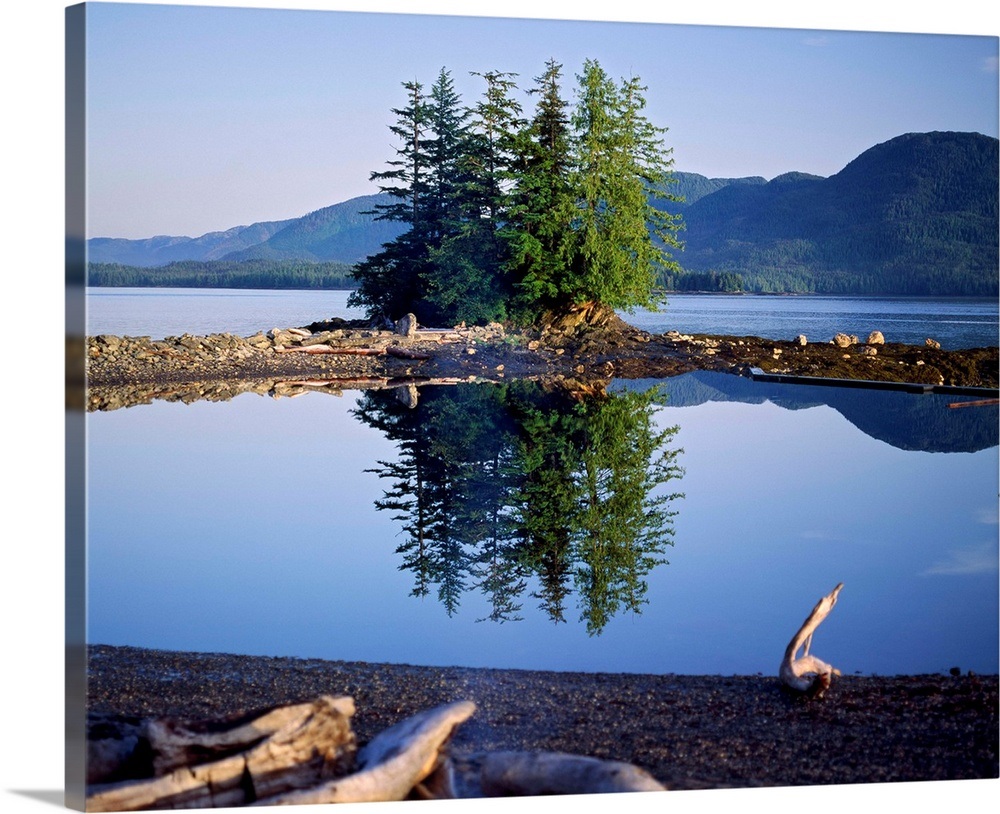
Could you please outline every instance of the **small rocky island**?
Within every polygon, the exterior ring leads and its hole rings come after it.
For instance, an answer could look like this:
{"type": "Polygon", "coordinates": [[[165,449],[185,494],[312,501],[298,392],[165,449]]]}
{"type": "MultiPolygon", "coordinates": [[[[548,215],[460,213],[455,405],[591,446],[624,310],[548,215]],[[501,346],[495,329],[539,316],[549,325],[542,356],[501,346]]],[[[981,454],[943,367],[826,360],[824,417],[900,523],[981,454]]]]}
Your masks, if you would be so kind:
{"type": "Polygon", "coordinates": [[[512,331],[497,323],[480,326],[459,325],[444,329],[421,327],[409,314],[393,326],[375,327],[365,322],[334,318],[299,327],[275,328],[244,337],[226,333],[161,338],[100,335],[86,338],[85,353],[88,410],[105,410],[157,398],[223,400],[248,391],[290,395],[312,389],[351,389],[520,378],[557,381],[586,389],[612,378],[664,378],[699,369],[749,376],[753,373],[994,390],[998,388],[998,347],[946,351],[931,337],[921,347],[891,342],[876,329],[866,338],[844,335],[778,341],[749,336],[688,335],[675,331],[654,335],[629,325],[607,308],[586,304],[530,330],[512,331]]]}

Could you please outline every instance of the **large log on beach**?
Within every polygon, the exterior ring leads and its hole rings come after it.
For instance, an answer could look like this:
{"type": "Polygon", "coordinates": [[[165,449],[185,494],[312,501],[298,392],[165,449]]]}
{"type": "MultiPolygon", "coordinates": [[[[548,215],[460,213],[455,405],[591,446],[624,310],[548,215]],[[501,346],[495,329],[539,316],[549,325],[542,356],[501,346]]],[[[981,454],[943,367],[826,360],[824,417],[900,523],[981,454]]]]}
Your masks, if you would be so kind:
{"type": "Polygon", "coordinates": [[[92,786],[87,797],[87,811],[110,811],[314,803],[400,801],[441,765],[441,749],[456,727],[472,715],[476,705],[464,700],[419,713],[378,734],[358,753],[355,767],[355,739],[348,720],[355,712],[352,698],[322,697],[313,703],[279,707],[260,716],[234,722],[192,725],[160,720],[148,722],[144,733],[153,756],[153,778],[92,786]]]}
{"type": "Polygon", "coordinates": [[[385,350],[386,354],[398,358],[413,360],[428,360],[434,356],[430,353],[425,351],[421,351],[403,347],[398,345],[388,345],[385,350]]]}
{"type": "Polygon", "coordinates": [[[475,710],[475,703],[462,701],[435,708],[411,717],[377,735],[359,754],[360,771],[343,778],[334,779],[313,788],[288,793],[260,802],[267,805],[402,801],[437,768],[441,759],[441,749],[456,727],[470,717],[475,710]]]}
{"type": "Polygon", "coordinates": [[[98,812],[157,808],[228,807],[244,805],[299,789],[313,787],[350,770],[354,762],[355,740],[349,721],[355,710],[352,698],[323,696],[311,703],[278,708],[250,720],[211,725],[191,726],[165,721],[151,721],[145,734],[153,754],[154,777],[89,788],[86,810],[98,812]]]}
{"type": "MultiPolygon", "coordinates": [[[[472,701],[457,701],[420,712],[377,734],[359,751],[349,722],[355,711],[352,698],[323,696],[311,703],[288,705],[236,719],[188,724],[166,719],[150,720],[118,730],[128,745],[117,754],[117,767],[104,760],[105,777],[124,775],[127,779],[111,782],[90,781],[85,808],[94,812],[263,805],[344,803],[480,797],[649,791],[666,790],[649,773],[631,764],[557,752],[495,752],[464,759],[453,758],[446,748],[455,730],[477,710],[472,701]],[[141,751],[148,759],[136,762],[133,756],[141,751]]],[[[105,745],[91,752],[113,755],[105,745]]]]}
{"type": "Polygon", "coordinates": [[[577,755],[548,752],[499,752],[488,754],[483,758],[480,779],[481,789],[486,796],[533,796],[537,795],[661,791],[667,790],[646,771],[632,764],[577,755]]]}

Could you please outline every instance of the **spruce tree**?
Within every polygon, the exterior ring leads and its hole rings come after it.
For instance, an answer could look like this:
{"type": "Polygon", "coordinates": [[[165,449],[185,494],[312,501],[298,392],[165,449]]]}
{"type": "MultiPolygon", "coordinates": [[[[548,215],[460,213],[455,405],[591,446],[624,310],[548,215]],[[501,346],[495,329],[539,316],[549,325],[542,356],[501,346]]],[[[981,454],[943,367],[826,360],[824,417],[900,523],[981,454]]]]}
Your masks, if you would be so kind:
{"type": "Polygon", "coordinates": [[[508,241],[512,251],[507,265],[514,289],[512,313],[523,321],[530,322],[546,309],[554,306],[567,288],[572,223],[575,215],[574,198],[570,180],[572,161],[567,103],[562,99],[560,85],[562,66],[550,58],[543,74],[535,79],[535,87],[528,92],[539,95],[534,115],[517,136],[517,183],[513,191],[508,223],[508,241]]]}
{"type": "Polygon", "coordinates": [[[595,60],[587,60],[579,78],[578,101],[572,120],[575,136],[576,163],[573,184],[578,199],[575,239],[574,273],[564,293],[574,302],[595,301],[616,309],[656,306],[655,286],[658,273],[680,268],[666,250],[681,248],[676,233],[680,227],[679,219],[652,206],[651,197],[677,199],[665,191],[671,181],[672,151],[663,145],[662,135],[667,129],[654,126],[643,116],[645,88],[636,77],[616,84],[595,60]]]}
{"type": "Polygon", "coordinates": [[[406,313],[421,294],[421,278],[427,264],[430,236],[428,210],[431,188],[431,157],[428,151],[431,125],[431,110],[422,86],[419,82],[403,82],[409,103],[406,107],[392,110],[398,119],[389,129],[399,140],[395,158],[388,162],[390,169],[371,173],[370,179],[380,182],[379,189],[390,197],[390,203],[375,205],[375,220],[389,220],[407,224],[410,228],[394,240],[384,245],[382,250],[356,266],[352,274],[359,285],[349,298],[348,305],[352,307],[364,307],[373,318],[394,320],[406,313]]]}
{"type": "Polygon", "coordinates": [[[666,129],[654,126],[644,115],[646,89],[636,77],[615,84],[595,60],[586,60],[571,117],[560,93],[561,65],[551,59],[531,92],[539,95],[531,122],[522,121],[512,74],[495,71],[477,73],[488,85],[478,105],[464,109],[449,72],[443,68],[427,94],[418,82],[404,83],[410,104],[395,111],[398,121],[391,129],[401,142],[387,171],[371,174],[395,200],[377,207],[378,218],[405,222],[410,228],[355,268],[360,286],[348,302],[366,308],[371,316],[394,319],[411,310],[422,323],[443,324],[510,319],[529,324],[546,312],[590,301],[615,309],[656,306],[656,281],[680,269],[670,252],[679,248],[680,218],[654,206],[655,199],[680,200],[668,192],[673,161],[662,140],[666,129]]]}
{"type": "Polygon", "coordinates": [[[482,98],[469,112],[470,116],[461,145],[441,242],[432,252],[434,280],[428,282],[428,299],[443,322],[467,321],[479,323],[505,319],[510,293],[504,271],[509,251],[503,225],[506,221],[512,172],[514,135],[520,127],[520,105],[510,96],[514,87],[513,74],[492,71],[472,74],[486,80],[487,86],[482,98]]]}

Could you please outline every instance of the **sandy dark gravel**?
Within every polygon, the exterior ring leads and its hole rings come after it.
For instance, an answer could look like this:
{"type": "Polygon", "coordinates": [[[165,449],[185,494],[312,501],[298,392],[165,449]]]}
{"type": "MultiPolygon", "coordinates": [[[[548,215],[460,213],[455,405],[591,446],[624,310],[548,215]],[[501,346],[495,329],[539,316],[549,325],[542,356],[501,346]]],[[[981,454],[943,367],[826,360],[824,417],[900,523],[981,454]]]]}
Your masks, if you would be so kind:
{"type": "Polygon", "coordinates": [[[552,750],[631,762],[646,769],[670,789],[693,789],[987,778],[998,778],[998,677],[965,675],[849,676],[836,679],[825,700],[811,701],[787,695],[773,676],[706,676],[569,673],[415,666],[174,652],[95,646],[89,650],[89,714],[96,720],[110,716],[171,717],[189,720],[217,717],[332,694],[352,695],[358,707],[353,726],[361,745],[377,732],[418,711],[450,701],[468,699],[477,703],[477,713],[457,730],[451,748],[458,757],[491,750],[552,750]]]}

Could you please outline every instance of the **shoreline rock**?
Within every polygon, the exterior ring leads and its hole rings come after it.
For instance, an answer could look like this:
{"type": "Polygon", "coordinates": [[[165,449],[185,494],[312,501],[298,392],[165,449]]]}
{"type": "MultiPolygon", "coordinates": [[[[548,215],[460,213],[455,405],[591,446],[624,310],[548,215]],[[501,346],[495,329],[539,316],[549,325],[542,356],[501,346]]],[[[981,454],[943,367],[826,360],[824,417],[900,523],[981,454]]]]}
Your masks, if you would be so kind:
{"type": "Polygon", "coordinates": [[[163,338],[97,335],[67,346],[68,358],[85,356],[88,391],[97,398],[86,409],[100,409],[101,393],[113,388],[152,389],[174,386],[221,392],[258,391],[270,381],[326,381],[329,387],[357,387],[373,381],[556,379],[664,378],[699,369],[749,375],[751,367],[777,374],[998,389],[998,347],[947,351],[928,345],[914,346],[871,339],[864,345],[845,335],[848,344],[829,342],[778,341],[749,336],[686,335],[673,330],[656,336],[617,321],[590,325],[581,320],[554,322],[543,331],[511,333],[498,324],[440,329],[406,327],[405,334],[336,319],[301,328],[276,328],[247,337],[226,333],[197,336],[187,334],[163,338]]]}

